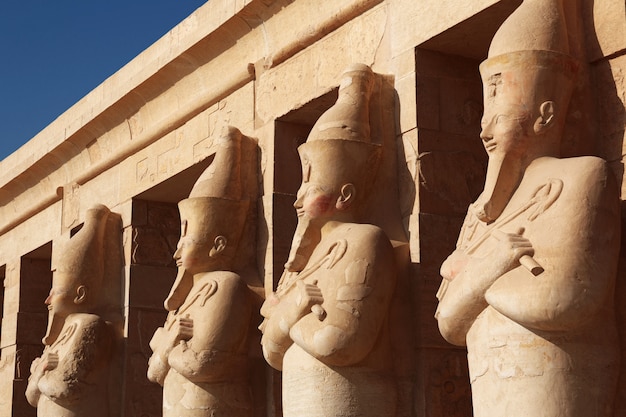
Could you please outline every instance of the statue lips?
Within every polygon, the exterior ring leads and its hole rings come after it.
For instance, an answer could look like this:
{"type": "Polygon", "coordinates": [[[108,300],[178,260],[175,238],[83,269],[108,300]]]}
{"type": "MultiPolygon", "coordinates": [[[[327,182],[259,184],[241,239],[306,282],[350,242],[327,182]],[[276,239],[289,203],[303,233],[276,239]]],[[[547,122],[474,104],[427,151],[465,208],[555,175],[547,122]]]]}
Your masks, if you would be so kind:
{"type": "Polygon", "coordinates": [[[487,152],[490,153],[496,149],[497,145],[497,144],[495,141],[491,140],[484,143],[484,147],[487,152]]]}

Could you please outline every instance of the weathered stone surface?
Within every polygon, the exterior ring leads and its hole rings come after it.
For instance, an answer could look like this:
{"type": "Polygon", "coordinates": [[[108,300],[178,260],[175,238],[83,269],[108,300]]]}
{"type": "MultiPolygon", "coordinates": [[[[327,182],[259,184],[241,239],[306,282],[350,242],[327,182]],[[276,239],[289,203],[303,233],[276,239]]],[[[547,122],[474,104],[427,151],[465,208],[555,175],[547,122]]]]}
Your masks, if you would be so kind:
{"type": "Polygon", "coordinates": [[[421,394],[415,396],[415,408],[420,415],[439,417],[463,417],[472,415],[471,410],[471,397],[466,351],[462,349],[441,349],[423,348],[416,352],[419,362],[424,367],[420,377],[424,379],[418,385],[421,389],[421,394]]]}
{"type": "Polygon", "coordinates": [[[278,115],[282,116],[292,109],[297,108],[328,91],[336,85],[335,81],[345,67],[353,62],[361,62],[372,63],[375,59],[377,49],[380,45],[385,28],[385,8],[378,7],[372,11],[349,22],[314,45],[309,54],[300,54],[278,67],[271,69],[259,75],[256,88],[256,99],[258,103],[257,116],[262,125],[278,115]],[[336,59],[327,60],[327,50],[333,50],[337,52],[336,59]],[[299,103],[294,106],[286,103],[299,103]],[[319,72],[318,68],[325,68],[319,72]]]}

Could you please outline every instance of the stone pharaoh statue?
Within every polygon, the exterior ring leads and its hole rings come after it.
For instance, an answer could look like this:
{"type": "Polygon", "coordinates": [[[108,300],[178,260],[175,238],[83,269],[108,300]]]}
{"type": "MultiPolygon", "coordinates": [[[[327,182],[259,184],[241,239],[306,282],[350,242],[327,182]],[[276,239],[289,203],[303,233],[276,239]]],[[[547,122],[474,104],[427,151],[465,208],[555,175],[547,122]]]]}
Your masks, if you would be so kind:
{"type": "Polygon", "coordinates": [[[117,218],[104,206],[97,206],[87,211],[84,226],[62,247],[53,263],[53,282],[50,294],[45,301],[49,311],[48,331],[43,340],[45,347],[42,356],[33,360],[26,395],[28,402],[36,408],[38,417],[106,417],[110,416],[108,389],[114,334],[112,328],[99,314],[105,307],[107,279],[120,279],[121,269],[121,250],[118,244],[121,239],[121,228],[117,218]],[[104,264],[114,265],[118,268],[110,268],[104,264]],[[110,277],[105,271],[113,272],[110,277]],[[106,248],[117,248],[112,251],[106,248]]]}
{"type": "Polygon", "coordinates": [[[240,176],[241,133],[233,127],[218,142],[215,159],[196,182],[188,198],[179,203],[181,219],[181,236],[174,257],[178,266],[178,275],[165,304],[169,314],[164,326],[156,331],[150,343],[153,353],[149,362],[148,379],[163,385],[163,417],[246,417],[252,414],[252,404],[248,375],[248,336],[252,318],[251,293],[241,276],[233,271],[233,262],[244,227],[249,201],[242,199],[242,182],[240,176]]]}
{"type": "Polygon", "coordinates": [[[394,416],[396,403],[396,387],[390,376],[390,347],[387,321],[391,296],[395,287],[396,269],[391,244],[384,232],[377,226],[359,223],[370,184],[374,178],[382,146],[370,143],[369,104],[374,74],[365,65],[353,65],[343,75],[337,102],[317,121],[306,142],[299,149],[303,172],[303,180],[294,205],[298,215],[298,223],[285,271],[275,292],[268,297],[261,310],[264,317],[262,344],[264,355],[271,366],[282,371],[283,389],[283,413],[285,417],[334,416],[394,416]]]}
{"type": "Polygon", "coordinates": [[[613,302],[614,283],[619,249],[619,206],[615,181],[605,162],[597,157],[558,158],[567,109],[574,83],[577,64],[568,54],[568,38],[560,0],[526,0],[504,23],[493,38],[488,58],[480,67],[484,88],[484,112],[481,135],[489,160],[484,191],[469,209],[455,250],[441,266],[442,282],[436,316],[442,336],[455,345],[467,345],[475,417],[556,417],[611,417],[618,369],[618,351],[613,302]]]}

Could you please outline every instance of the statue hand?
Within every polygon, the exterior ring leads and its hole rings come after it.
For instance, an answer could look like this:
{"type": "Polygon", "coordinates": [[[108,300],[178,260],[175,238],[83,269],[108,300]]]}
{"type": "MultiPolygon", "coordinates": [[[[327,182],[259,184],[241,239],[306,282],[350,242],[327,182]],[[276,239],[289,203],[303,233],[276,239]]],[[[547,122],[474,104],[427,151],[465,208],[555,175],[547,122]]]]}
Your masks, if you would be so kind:
{"type": "Polygon", "coordinates": [[[59,361],[59,357],[57,353],[52,352],[48,352],[42,359],[43,371],[49,371],[55,369],[58,365],[59,361]]]}
{"type": "Polygon", "coordinates": [[[176,319],[176,330],[177,328],[176,335],[178,340],[190,340],[193,336],[193,319],[187,316],[185,317],[180,317],[176,319]]]}
{"type": "Polygon", "coordinates": [[[501,268],[500,274],[503,274],[520,265],[520,259],[525,255],[531,256],[535,253],[531,243],[527,238],[522,236],[525,229],[521,228],[515,233],[507,233],[500,230],[494,230],[490,235],[499,242],[488,258],[492,260],[501,268]]]}
{"type": "Polygon", "coordinates": [[[315,305],[321,306],[324,301],[321,291],[317,285],[317,281],[315,281],[311,284],[308,284],[303,281],[297,281],[296,284],[295,303],[298,308],[298,310],[305,314],[311,311],[315,305]]]}

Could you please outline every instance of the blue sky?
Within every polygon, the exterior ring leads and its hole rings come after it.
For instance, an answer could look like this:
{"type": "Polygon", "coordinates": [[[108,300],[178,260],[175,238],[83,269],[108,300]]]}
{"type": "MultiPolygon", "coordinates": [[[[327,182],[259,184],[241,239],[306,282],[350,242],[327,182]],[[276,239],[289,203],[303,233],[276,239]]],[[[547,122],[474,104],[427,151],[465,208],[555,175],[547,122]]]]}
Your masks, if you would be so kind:
{"type": "Polygon", "coordinates": [[[0,7],[0,161],[33,137],[66,110],[203,4],[207,0],[2,0],[0,7]]]}

